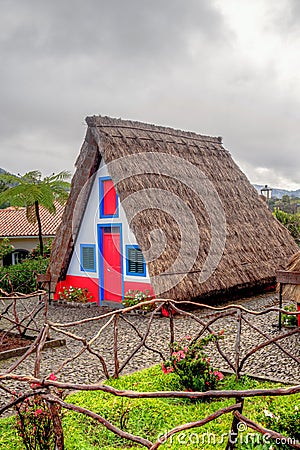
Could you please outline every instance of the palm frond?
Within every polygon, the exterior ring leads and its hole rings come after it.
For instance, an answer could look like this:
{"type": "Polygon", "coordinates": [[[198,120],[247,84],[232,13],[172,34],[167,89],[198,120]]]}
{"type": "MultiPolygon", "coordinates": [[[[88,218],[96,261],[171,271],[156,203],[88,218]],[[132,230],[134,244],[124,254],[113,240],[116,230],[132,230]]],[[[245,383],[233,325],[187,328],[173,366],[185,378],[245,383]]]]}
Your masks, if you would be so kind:
{"type": "Polygon", "coordinates": [[[33,171],[30,171],[26,173],[22,176],[20,177],[22,178],[24,182],[36,184],[34,183],[40,183],[42,179],[42,175],[41,171],[37,170],[33,171]]]}
{"type": "Polygon", "coordinates": [[[22,178],[19,176],[13,174],[5,173],[1,173],[0,176],[0,182],[1,180],[4,184],[11,185],[17,184],[22,182],[22,178]]]}
{"type": "Polygon", "coordinates": [[[53,174],[49,176],[44,178],[44,181],[47,182],[51,183],[57,181],[62,181],[67,182],[68,178],[69,180],[71,176],[71,172],[67,171],[62,171],[56,174],[53,174]]]}

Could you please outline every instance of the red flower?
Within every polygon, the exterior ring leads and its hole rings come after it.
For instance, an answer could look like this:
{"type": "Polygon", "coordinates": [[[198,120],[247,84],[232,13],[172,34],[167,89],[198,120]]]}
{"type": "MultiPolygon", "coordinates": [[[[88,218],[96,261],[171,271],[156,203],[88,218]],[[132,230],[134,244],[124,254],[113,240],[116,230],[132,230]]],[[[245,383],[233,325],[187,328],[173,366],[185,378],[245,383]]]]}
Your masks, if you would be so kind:
{"type": "Polygon", "coordinates": [[[224,377],[224,375],[220,372],[219,371],[215,371],[214,374],[217,378],[218,380],[222,380],[224,377]]]}
{"type": "Polygon", "coordinates": [[[169,366],[171,367],[165,367],[164,363],[163,365],[162,363],[162,371],[166,374],[173,372],[173,367],[169,366]]]}
{"type": "Polygon", "coordinates": [[[43,411],[40,407],[39,409],[38,409],[34,412],[34,416],[36,417],[44,412],[43,411]]]}
{"type": "Polygon", "coordinates": [[[56,381],[57,379],[56,375],[53,373],[51,373],[48,379],[52,381],[56,381]]]}

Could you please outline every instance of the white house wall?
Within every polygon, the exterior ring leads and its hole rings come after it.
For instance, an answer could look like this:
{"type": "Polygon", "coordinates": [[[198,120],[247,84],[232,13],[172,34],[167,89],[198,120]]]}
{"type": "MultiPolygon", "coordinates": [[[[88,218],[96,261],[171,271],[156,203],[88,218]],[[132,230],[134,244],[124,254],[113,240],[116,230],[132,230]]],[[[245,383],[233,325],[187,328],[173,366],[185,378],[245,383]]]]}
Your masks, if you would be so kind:
{"type": "Polygon", "coordinates": [[[125,245],[137,245],[137,243],[134,235],[130,230],[126,216],[121,204],[119,202],[119,217],[111,218],[100,218],[99,209],[100,202],[99,193],[99,179],[103,177],[110,177],[106,167],[102,159],[100,167],[95,177],[94,183],[91,191],[87,205],[74,248],[74,250],[68,270],[66,275],[84,277],[84,272],[80,270],[80,244],[96,244],[96,272],[86,274],[88,277],[98,279],[99,277],[99,262],[98,247],[97,224],[122,224],[122,245],[121,249],[123,259],[124,281],[143,283],[149,284],[150,280],[147,268],[146,269],[146,277],[136,276],[130,276],[126,274],[126,268],[125,245]]]}

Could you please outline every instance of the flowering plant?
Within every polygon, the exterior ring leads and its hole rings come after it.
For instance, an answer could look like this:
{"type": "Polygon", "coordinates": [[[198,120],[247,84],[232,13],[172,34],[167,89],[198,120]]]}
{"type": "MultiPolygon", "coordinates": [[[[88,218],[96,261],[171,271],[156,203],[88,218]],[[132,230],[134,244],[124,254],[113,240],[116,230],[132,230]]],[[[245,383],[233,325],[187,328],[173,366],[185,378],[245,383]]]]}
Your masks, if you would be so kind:
{"type": "MultiPolygon", "coordinates": [[[[134,306],[140,303],[151,300],[153,298],[150,294],[149,289],[144,292],[139,290],[128,290],[124,296],[123,305],[126,307],[134,306]]],[[[148,305],[141,305],[141,309],[148,311],[155,309],[155,304],[152,304],[148,305]]]]}
{"type": "MultiPolygon", "coordinates": [[[[53,239],[48,239],[48,241],[46,242],[44,242],[43,249],[43,258],[47,258],[50,257],[51,250],[53,239]]],[[[28,256],[31,259],[37,259],[41,256],[40,245],[39,243],[36,248],[33,248],[28,256]]]]}
{"type": "Polygon", "coordinates": [[[179,340],[171,345],[171,354],[170,358],[162,364],[162,369],[164,373],[174,372],[179,376],[181,384],[186,390],[193,391],[206,391],[215,388],[218,381],[222,380],[223,374],[211,366],[210,358],[208,356],[204,351],[204,349],[209,343],[221,338],[224,333],[224,329],[218,334],[211,334],[205,337],[194,340],[189,336],[179,340]]]}
{"type": "MultiPolygon", "coordinates": [[[[296,315],[282,314],[281,319],[282,325],[287,326],[297,326],[298,320],[296,315]]],[[[288,312],[297,312],[297,309],[295,304],[291,304],[284,307],[284,310],[288,312]]]]}
{"type": "MultiPolygon", "coordinates": [[[[16,429],[23,441],[24,447],[27,450],[54,450],[56,447],[56,435],[54,423],[54,414],[60,422],[61,412],[61,407],[58,405],[51,406],[46,400],[42,398],[41,394],[37,393],[32,396],[27,397],[21,402],[15,404],[16,416],[16,429]]],[[[24,396],[22,392],[17,393],[14,390],[13,395],[13,400],[17,400],[19,397],[24,396]]],[[[41,385],[37,383],[32,383],[30,388],[35,389],[41,387],[41,385]]],[[[55,381],[57,377],[53,374],[51,374],[48,379],[55,381]]],[[[60,392],[57,389],[55,393],[61,396],[60,392]]]]}
{"type": "Polygon", "coordinates": [[[70,286],[69,288],[63,286],[63,290],[59,292],[59,299],[71,302],[86,303],[90,301],[92,301],[93,297],[89,292],[87,288],[79,288],[70,286]]]}

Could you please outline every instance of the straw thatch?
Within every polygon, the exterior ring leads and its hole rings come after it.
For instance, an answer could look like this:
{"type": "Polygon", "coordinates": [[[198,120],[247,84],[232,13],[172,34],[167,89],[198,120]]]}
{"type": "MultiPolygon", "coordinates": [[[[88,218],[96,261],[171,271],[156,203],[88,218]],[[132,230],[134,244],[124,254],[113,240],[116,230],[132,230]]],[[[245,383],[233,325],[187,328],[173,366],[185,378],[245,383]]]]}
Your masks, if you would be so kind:
{"type": "MultiPolygon", "coordinates": [[[[154,290],[167,296],[180,299],[197,298],[204,295],[267,284],[274,282],[277,269],[283,268],[297,247],[290,234],[273,216],[250,183],[234,162],[229,153],[222,145],[220,138],[199,135],[169,128],[99,116],[86,118],[88,126],[86,137],[76,164],[76,172],[73,178],[70,196],[65,211],[64,217],[53,246],[50,269],[53,282],[64,279],[88,196],[91,182],[81,195],[79,214],[73,217],[74,208],[79,194],[97,170],[103,157],[106,164],[114,163],[109,169],[131,227],[142,250],[145,254],[154,240],[158,246],[162,240],[156,229],[163,230],[165,247],[159,256],[147,264],[154,290]],[[215,231],[216,219],[211,216],[220,209],[220,203],[224,209],[226,220],[226,241],[221,260],[213,274],[205,282],[199,282],[199,277],[210,251],[212,241],[222,243],[222,229],[215,231]],[[183,163],[181,172],[190,179],[190,183],[180,183],[176,178],[179,157],[183,163]],[[201,195],[196,195],[193,186],[200,182],[195,177],[198,172],[204,189],[201,195]],[[191,267],[186,263],[196,247],[198,253],[191,267]],[[165,192],[163,204],[156,202],[155,195],[165,192]],[[179,254],[179,261],[175,263],[176,273],[172,273],[172,265],[179,254]],[[169,162],[168,167],[163,167],[162,162],[165,155],[169,162]],[[182,244],[185,231],[189,229],[189,238],[182,244]],[[177,275],[179,281],[176,286],[170,288],[177,275]],[[191,221],[194,221],[194,232],[190,233],[191,221]],[[214,195],[209,191],[215,191],[219,196],[214,195]],[[181,243],[184,248],[180,255],[181,243]],[[184,166],[191,167],[191,172],[184,166]],[[210,207],[211,215],[207,211],[210,207]]],[[[223,217],[220,212],[220,224],[223,217]]]]}
{"type": "MultiPolygon", "coordinates": [[[[300,285],[290,284],[284,284],[282,288],[282,292],[283,298],[292,301],[296,301],[294,302],[300,303],[300,285]]],[[[293,255],[289,261],[287,265],[286,270],[290,271],[291,272],[299,272],[300,274],[300,251],[299,251],[293,255]]]]}

